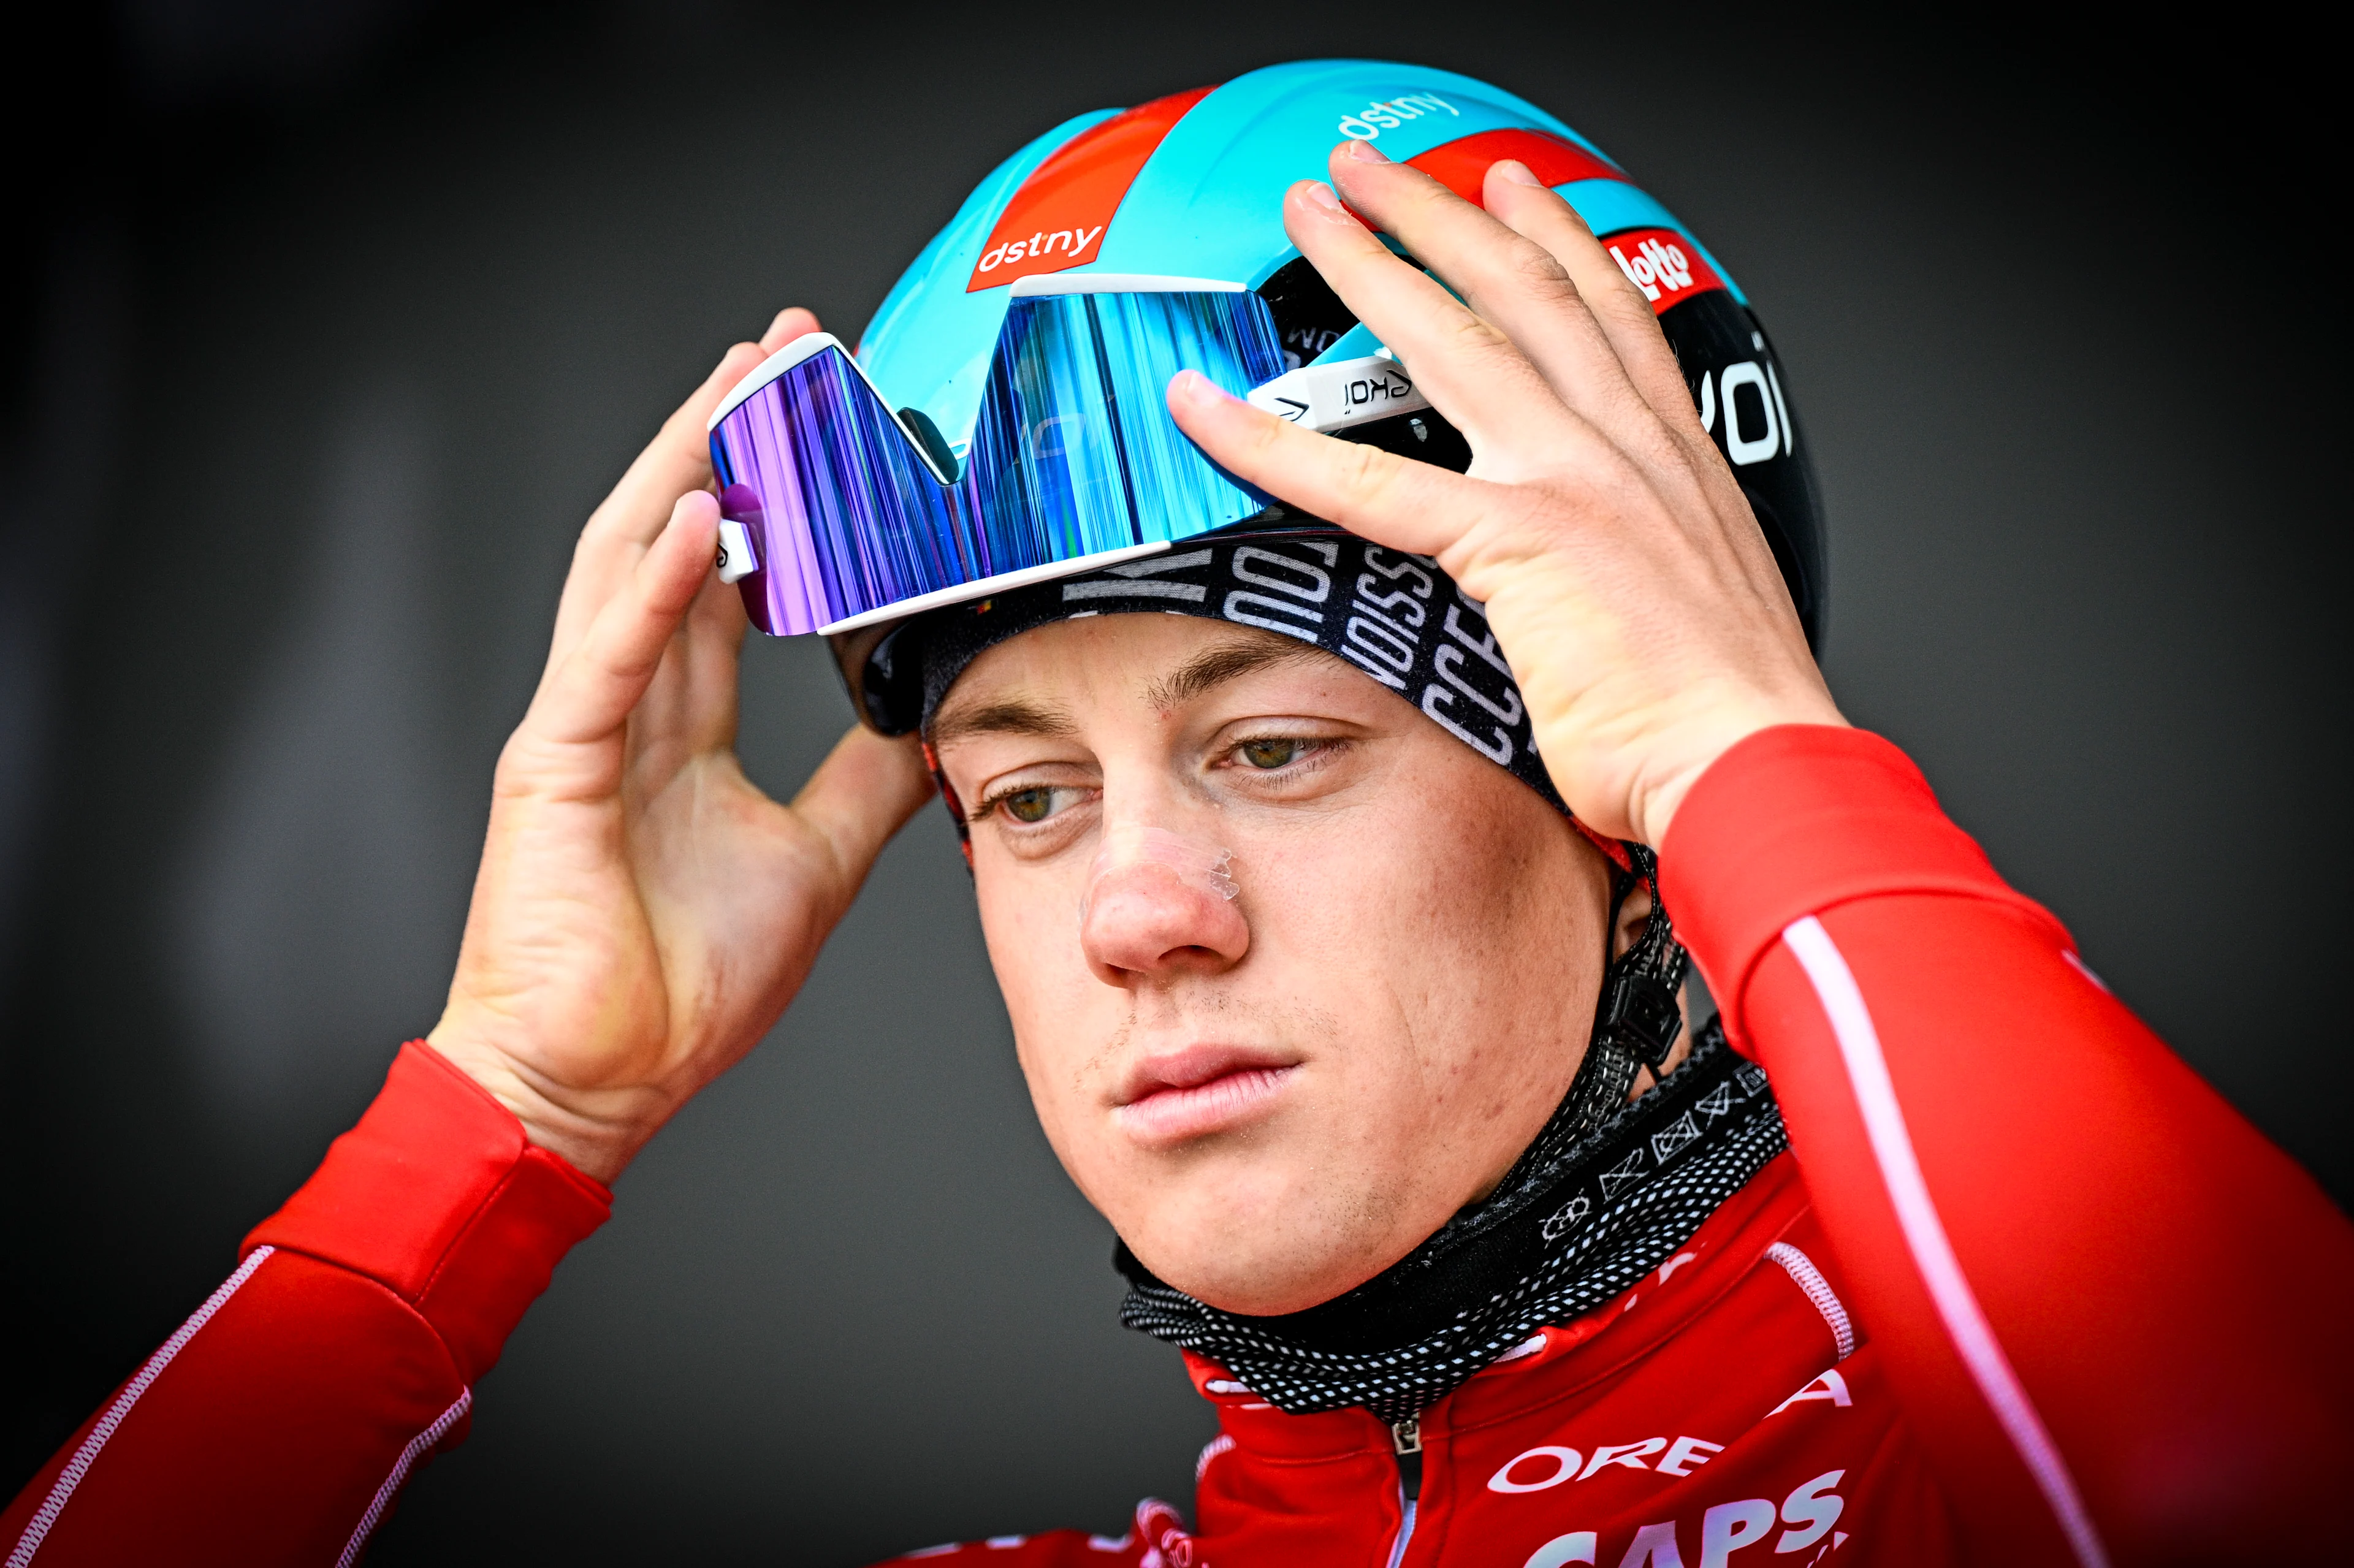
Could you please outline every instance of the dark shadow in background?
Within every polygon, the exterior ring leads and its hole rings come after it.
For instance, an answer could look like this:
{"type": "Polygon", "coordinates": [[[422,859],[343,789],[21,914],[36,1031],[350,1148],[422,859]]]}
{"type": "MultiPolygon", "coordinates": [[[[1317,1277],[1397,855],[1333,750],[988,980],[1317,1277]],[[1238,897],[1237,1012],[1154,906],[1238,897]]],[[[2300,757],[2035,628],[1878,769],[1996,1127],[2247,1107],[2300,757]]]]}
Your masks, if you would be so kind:
{"type": "MultiPolygon", "coordinates": [[[[1482,74],[1560,110],[1696,226],[1758,299],[1792,370],[1833,505],[1829,673],[1851,715],[1906,744],[2009,875],[2071,921],[2089,959],[2199,1067],[2344,1198],[2354,1187],[2335,982],[2346,937],[2344,420],[2328,260],[2305,223],[2303,84],[2200,37],[2175,49],[1982,30],[1922,40],[1797,22],[1448,5],[1331,16],[1096,7],[1051,19],[889,12],[864,33],[722,5],[578,9],[144,1],[25,48],[9,281],[0,508],[0,1006],[6,1334],[18,1365],[0,1444],[12,1488],[226,1273],[238,1235],[283,1197],[370,1096],[395,1043],[430,1025],[456,946],[493,757],[528,694],[573,531],[644,437],[726,345],[796,301],[853,334],[902,266],[993,162],[1054,122],[1313,53],[1388,54],[1482,74]]],[[[383,1562],[858,1562],[946,1537],[1074,1524],[1116,1532],[1139,1494],[1184,1496],[1209,1420],[1166,1351],[1116,1329],[1108,1231],[1069,1190],[1030,1118],[947,826],[931,812],[895,848],[772,1044],[689,1109],[621,1182],[616,1220],[573,1257],[483,1388],[472,1442],[422,1478],[379,1550],[383,1562]]],[[[753,641],[743,746],[756,778],[788,791],[848,718],[816,647],[753,641]]]]}

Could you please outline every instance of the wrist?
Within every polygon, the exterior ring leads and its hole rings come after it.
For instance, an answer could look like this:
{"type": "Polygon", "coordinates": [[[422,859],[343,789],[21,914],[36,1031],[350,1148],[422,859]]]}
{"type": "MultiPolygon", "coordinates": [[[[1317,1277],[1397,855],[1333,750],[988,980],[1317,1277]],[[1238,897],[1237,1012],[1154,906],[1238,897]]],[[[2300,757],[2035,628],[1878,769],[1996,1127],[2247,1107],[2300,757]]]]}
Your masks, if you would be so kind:
{"type": "Polygon", "coordinates": [[[666,1118],[652,1091],[641,1087],[579,1090],[554,1083],[529,1065],[527,1056],[506,1048],[478,1024],[445,1014],[425,1042],[478,1085],[519,1121],[529,1142],[556,1155],[584,1174],[609,1187],[666,1118]]]}
{"type": "Polygon", "coordinates": [[[1714,712],[1689,726],[1689,733],[1656,751],[1654,760],[1638,779],[1628,814],[1638,841],[1657,848],[1665,842],[1676,814],[1687,796],[1717,760],[1745,739],[1766,729],[1796,725],[1851,728],[1825,694],[1817,700],[1743,706],[1737,710],[1714,712]]]}

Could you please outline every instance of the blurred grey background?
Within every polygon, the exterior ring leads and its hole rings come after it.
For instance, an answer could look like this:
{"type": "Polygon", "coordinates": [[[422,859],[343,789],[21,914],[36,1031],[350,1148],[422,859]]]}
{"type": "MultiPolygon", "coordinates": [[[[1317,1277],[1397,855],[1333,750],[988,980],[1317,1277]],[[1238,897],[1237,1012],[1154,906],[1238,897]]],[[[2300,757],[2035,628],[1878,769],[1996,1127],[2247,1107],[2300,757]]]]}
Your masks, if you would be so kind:
{"type": "MultiPolygon", "coordinates": [[[[1755,296],[1791,370],[1833,508],[1829,673],[1853,716],[1905,744],[2009,874],[2071,922],[2091,963],[2343,1202],[2354,1187],[2338,983],[2344,972],[2347,395],[2329,254],[2305,217],[2329,206],[2312,50],[2205,22],[2179,37],[1958,19],[1903,28],[1762,9],[1440,6],[902,8],[126,0],[28,18],[11,47],[0,449],[0,1328],[13,1350],[0,1447],[12,1489],[228,1271],[239,1235],[282,1199],[367,1100],[398,1042],[430,1027],[455,950],[495,751],[527,698],[573,531],[652,429],[726,346],[798,301],[847,336],[989,165],[1055,121],[1311,54],[1384,54],[1481,74],[1556,108],[1695,225],[1755,296]]],[[[1117,1329],[1109,1233],[1068,1188],[1030,1118],[947,823],[928,811],[896,847],[772,1041],[685,1113],[621,1181],[615,1221],[573,1256],[482,1389],[472,1442],[424,1474],[378,1547],[380,1563],[857,1563],[946,1538],[1073,1524],[1117,1532],[1138,1495],[1185,1497],[1209,1421],[1167,1351],[1117,1329]]],[[[787,792],[848,717],[818,648],[753,641],[743,746],[755,777],[787,792]]]]}

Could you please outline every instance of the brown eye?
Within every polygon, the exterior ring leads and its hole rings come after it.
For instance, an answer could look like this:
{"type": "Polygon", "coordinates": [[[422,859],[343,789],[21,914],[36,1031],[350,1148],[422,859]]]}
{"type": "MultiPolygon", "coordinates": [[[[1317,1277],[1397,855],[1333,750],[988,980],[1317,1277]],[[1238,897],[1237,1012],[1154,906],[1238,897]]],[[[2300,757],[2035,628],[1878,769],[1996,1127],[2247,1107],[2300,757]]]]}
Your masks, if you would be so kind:
{"type": "Polygon", "coordinates": [[[1001,798],[1001,803],[1009,815],[1018,821],[1027,824],[1043,821],[1053,812],[1055,791],[1049,788],[1041,787],[1014,791],[1001,798]]]}
{"type": "Polygon", "coordinates": [[[1306,749],[1306,743],[1297,738],[1268,738],[1243,742],[1238,749],[1243,760],[1255,769],[1270,770],[1287,766],[1299,758],[1306,749]]]}

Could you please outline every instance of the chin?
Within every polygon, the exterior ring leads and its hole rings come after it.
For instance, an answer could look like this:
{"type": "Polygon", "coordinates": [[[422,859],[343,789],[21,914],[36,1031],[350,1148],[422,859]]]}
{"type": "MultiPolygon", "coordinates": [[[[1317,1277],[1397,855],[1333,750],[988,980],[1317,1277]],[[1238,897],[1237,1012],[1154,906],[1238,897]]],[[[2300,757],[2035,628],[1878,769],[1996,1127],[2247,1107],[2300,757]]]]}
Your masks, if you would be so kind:
{"type": "MultiPolygon", "coordinates": [[[[1235,1206],[1203,1204],[1190,1213],[1162,1213],[1133,1229],[1119,1227],[1133,1252],[1158,1278],[1199,1300],[1223,1310],[1253,1317],[1276,1316],[1303,1310],[1334,1298],[1371,1278],[1394,1260],[1389,1226],[1379,1227],[1379,1235],[1345,1235],[1316,1224],[1313,1209],[1285,1212],[1281,1222],[1262,1226],[1239,1221],[1235,1206]]],[[[1418,1235],[1394,1245],[1396,1256],[1411,1249],[1418,1235]]]]}
{"type": "Polygon", "coordinates": [[[1219,1277],[1191,1285],[1168,1281],[1199,1300],[1225,1311],[1248,1317],[1278,1317],[1305,1310],[1338,1297],[1372,1276],[1345,1275],[1330,1279],[1219,1277]]]}

